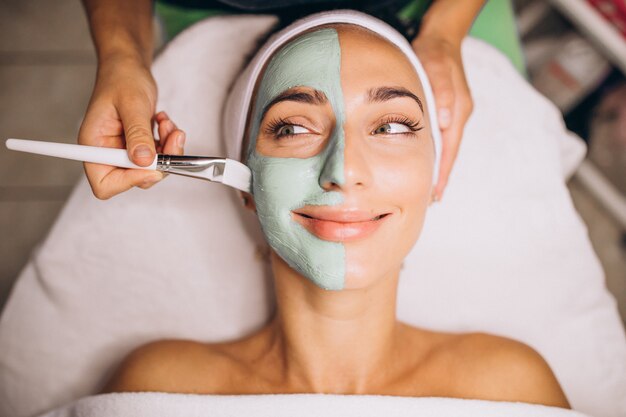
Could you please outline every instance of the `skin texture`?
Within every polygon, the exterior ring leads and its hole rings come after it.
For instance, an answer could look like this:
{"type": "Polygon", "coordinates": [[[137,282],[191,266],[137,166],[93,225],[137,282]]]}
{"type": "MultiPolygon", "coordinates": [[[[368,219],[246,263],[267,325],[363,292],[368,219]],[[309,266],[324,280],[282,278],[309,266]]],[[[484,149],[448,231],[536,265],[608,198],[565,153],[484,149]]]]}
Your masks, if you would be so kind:
{"type": "MultiPolygon", "coordinates": [[[[272,58],[265,71],[256,95],[247,161],[253,175],[253,193],[255,197],[258,217],[268,242],[292,268],[297,270],[321,288],[337,290],[344,288],[345,268],[345,249],[341,243],[322,240],[313,235],[292,218],[292,211],[306,205],[335,205],[342,202],[342,193],[323,189],[324,182],[344,183],[343,99],[340,82],[340,62],[341,56],[337,32],[333,29],[324,29],[304,35],[286,45],[272,58]],[[301,146],[299,152],[292,152],[297,148],[290,144],[284,144],[284,149],[292,149],[287,157],[281,157],[278,151],[261,152],[256,148],[260,127],[263,132],[262,141],[267,141],[268,117],[263,118],[263,112],[279,95],[292,87],[305,85],[317,89],[326,97],[331,106],[336,128],[329,132],[324,149],[312,155],[301,155],[306,148],[301,146]]],[[[278,148],[278,141],[274,139],[274,148],[278,148]]]]}
{"type": "MultiPolygon", "coordinates": [[[[95,87],[78,136],[78,144],[127,149],[130,160],[141,166],[148,166],[154,159],[159,143],[153,136],[151,128],[156,121],[155,106],[157,99],[157,88],[151,73],[153,32],[152,23],[152,0],[83,0],[98,58],[98,68],[95,87]]],[[[443,139],[442,159],[438,183],[432,195],[436,201],[441,199],[462,138],[463,129],[472,110],[472,102],[460,57],[461,38],[467,33],[485,0],[437,0],[430,6],[418,35],[411,43],[430,79],[437,104],[443,139]]],[[[93,193],[97,198],[106,200],[135,186],[146,189],[163,179],[163,173],[119,168],[98,164],[84,163],[84,169],[93,193]]],[[[184,131],[178,133],[181,149],[185,139],[184,131]]]]}
{"type": "MultiPolygon", "coordinates": [[[[434,152],[430,130],[420,106],[415,100],[405,97],[376,102],[373,107],[368,100],[368,92],[382,86],[388,88],[402,87],[423,98],[422,86],[408,61],[397,48],[387,49],[388,54],[360,71],[361,64],[358,60],[342,61],[341,69],[352,73],[351,82],[335,86],[340,70],[333,57],[339,52],[336,30],[324,29],[303,36],[288,44],[275,55],[268,66],[257,90],[247,161],[253,172],[253,184],[257,213],[269,244],[289,265],[321,288],[335,290],[348,288],[372,275],[372,269],[385,264],[384,259],[395,259],[399,265],[414,243],[421,228],[432,179],[434,152]],[[338,228],[328,222],[313,226],[318,229],[336,229],[334,236],[318,236],[303,227],[302,211],[317,217],[332,216],[328,211],[348,213],[365,212],[368,218],[381,214],[387,215],[380,230],[371,240],[355,240],[348,238],[351,227],[338,228]],[[271,106],[261,121],[262,110],[283,92],[314,93],[316,89],[329,100],[327,104],[301,110],[296,121],[291,110],[300,102],[284,101],[271,106]],[[293,137],[281,139],[267,132],[276,120],[284,120],[293,124],[284,126],[301,132],[293,137]],[[349,178],[343,176],[344,154],[355,160],[353,165],[363,165],[364,178],[349,178]],[[345,121],[343,93],[345,87],[358,98],[344,103],[352,109],[350,122],[345,121]],[[424,130],[415,135],[405,125],[388,121],[407,118],[424,130]],[[414,217],[400,206],[411,196],[412,202],[421,208],[414,217]],[[389,81],[388,61],[403,61],[402,70],[394,71],[394,81],[389,81]],[[344,132],[347,128],[354,131],[351,152],[345,150],[344,132]],[[394,134],[371,134],[384,122],[394,134]],[[314,206],[324,204],[336,206],[334,211],[314,206]],[[386,240],[397,241],[398,245],[383,245],[386,240]],[[375,178],[369,166],[378,167],[375,178]],[[380,114],[377,120],[370,118],[377,110],[380,114]],[[407,237],[398,241],[397,236],[407,237]],[[372,247],[382,248],[373,252],[372,247]]],[[[359,30],[364,40],[381,41],[378,37],[365,30],[359,30]]],[[[398,271],[383,270],[387,275],[398,271]]]]}
{"type": "MultiPolygon", "coordinates": [[[[344,197],[342,204],[326,207],[336,211],[344,205],[376,214],[379,210],[391,213],[377,229],[356,239],[343,237],[347,256],[346,288],[341,291],[325,291],[292,268],[272,250],[271,257],[277,308],[267,324],[244,339],[212,344],[178,340],[160,341],[140,347],[129,355],[105,387],[104,392],[131,391],[154,391],[220,394],[317,393],[452,397],[525,402],[565,407],[570,407],[552,371],[541,355],[525,344],[507,338],[481,333],[449,333],[413,327],[398,321],[395,316],[397,283],[402,260],[419,235],[430,196],[433,154],[428,125],[411,134],[397,123],[384,126],[388,115],[400,113],[424,123],[427,119],[415,101],[404,96],[369,104],[367,90],[373,87],[397,85],[421,95],[419,83],[410,66],[393,46],[369,33],[343,25],[336,26],[341,50],[341,77],[345,114],[344,130],[345,150],[343,183],[322,182],[324,190],[341,192],[344,197]]],[[[285,129],[305,136],[293,136],[288,143],[269,136],[257,136],[256,151],[277,157],[304,156],[321,152],[332,135],[334,113],[329,106],[289,102],[277,105],[267,113],[285,118],[304,129],[285,129]]],[[[251,197],[247,207],[254,211],[254,201],[251,197]]]]}

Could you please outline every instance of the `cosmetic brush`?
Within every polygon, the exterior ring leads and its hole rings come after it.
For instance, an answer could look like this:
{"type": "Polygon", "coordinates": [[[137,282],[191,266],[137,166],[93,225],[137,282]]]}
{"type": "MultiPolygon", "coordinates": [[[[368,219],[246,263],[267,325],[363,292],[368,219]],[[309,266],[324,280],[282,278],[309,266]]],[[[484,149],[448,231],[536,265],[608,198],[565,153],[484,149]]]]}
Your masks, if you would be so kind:
{"type": "Polygon", "coordinates": [[[122,149],[40,141],[10,138],[6,140],[6,148],[13,150],[88,162],[109,165],[117,167],[160,171],[173,174],[202,179],[223,184],[250,193],[251,179],[251,170],[241,162],[227,158],[202,156],[180,155],[157,154],[151,165],[144,167],[135,164],[128,158],[127,149],[122,149]]]}

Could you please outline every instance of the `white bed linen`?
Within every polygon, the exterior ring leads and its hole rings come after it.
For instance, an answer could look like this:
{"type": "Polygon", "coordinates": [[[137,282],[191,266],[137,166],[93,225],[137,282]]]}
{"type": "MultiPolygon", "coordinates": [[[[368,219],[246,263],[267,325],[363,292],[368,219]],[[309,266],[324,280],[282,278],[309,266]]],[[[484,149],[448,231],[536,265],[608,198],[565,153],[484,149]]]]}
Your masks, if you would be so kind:
{"type": "MultiPolygon", "coordinates": [[[[588,240],[586,228],[574,209],[563,178],[579,161],[585,147],[567,132],[557,109],[528,85],[505,58],[483,42],[468,38],[463,45],[463,58],[475,105],[443,202],[430,208],[422,236],[404,263],[398,297],[398,318],[411,324],[444,331],[483,331],[522,340],[545,357],[575,409],[600,417],[626,416],[626,341],[614,298],[607,292],[601,267],[588,240]],[[563,145],[570,150],[564,164],[563,145]]],[[[242,210],[235,193],[226,187],[171,175],[150,190],[135,189],[103,202],[93,196],[85,179],[80,181],[46,239],[38,247],[17,282],[0,320],[0,416],[29,417],[98,391],[121,359],[135,346],[160,338],[188,338],[206,341],[222,341],[246,335],[265,321],[274,303],[267,265],[257,255],[264,243],[255,216],[242,210]]],[[[220,111],[228,87],[258,35],[266,31],[276,19],[266,16],[217,17],[197,24],[177,37],[156,60],[153,71],[159,86],[159,110],[166,110],[188,134],[186,152],[190,154],[224,155],[220,134],[220,111]]]]}
{"type": "Polygon", "coordinates": [[[88,397],[43,415],[40,417],[117,417],[121,416],[144,417],[165,417],[174,416],[197,417],[242,417],[246,416],[263,417],[344,417],[349,416],[370,417],[402,417],[413,416],[448,417],[586,417],[583,413],[561,408],[515,402],[505,402],[431,397],[417,398],[371,395],[290,394],[254,395],[203,395],[148,393],[118,393],[88,397]]]}

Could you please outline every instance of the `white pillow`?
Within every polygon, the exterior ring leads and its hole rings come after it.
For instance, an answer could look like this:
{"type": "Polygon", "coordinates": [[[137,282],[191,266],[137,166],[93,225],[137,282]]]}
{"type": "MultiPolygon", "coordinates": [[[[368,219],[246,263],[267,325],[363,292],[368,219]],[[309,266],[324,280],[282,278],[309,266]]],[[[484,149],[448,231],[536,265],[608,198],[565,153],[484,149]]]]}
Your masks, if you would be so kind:
{"type": "MultiPolygon", "coordinates": [[[[481,41],[466,39],[462,52],[475,105],[444,201],[430,208],[423,234],[404,264],[399,291],[398,318],[418,326],[451,331],[481,330],[518,339],[537,349],[551,366],[575,409],[602,417],[623,415],[626,410],[626,341],[614,298],[606,291],[602,270],[591,248],[585,229],[572,204],[561,173],[574,170],[560,164],[560,142],[576,141],[566,131],[558,110],[529,86],[502,55],[481,41]]],[[[97,200],[82,178],[45,241],[38,247],[16,283],[0,322],[0,415],[27,417],[97,391],[129,350],[148,341],[169,336],[214,341],[241,337],[264,323],[274,305],[269,271],[260,254],[265,246],[255,215],[243,210],[235,191],[219,185],[172,175],[148,191],[135,189],[106,201],[97,200]]],[[[224,155],[224,147],[220,140],[220,113],[226,91],[256,39],[276,21],[272,16],[222,16],[203,21],[178,36],[159,57],[153,68],[160,90],[159,110],[164,108],[188,134],[187,154],[224,155]]]]}

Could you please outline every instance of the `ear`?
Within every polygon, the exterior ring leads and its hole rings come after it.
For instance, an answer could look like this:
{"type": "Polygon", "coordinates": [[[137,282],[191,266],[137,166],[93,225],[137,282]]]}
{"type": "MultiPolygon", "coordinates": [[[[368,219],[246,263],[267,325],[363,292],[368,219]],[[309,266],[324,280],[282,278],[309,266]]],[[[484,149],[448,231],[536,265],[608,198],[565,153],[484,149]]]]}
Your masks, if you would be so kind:
{"type": "Polygon", "coordinates": [[[252,211],[256,214],[256,207],[253,196],[249,193],[243,191],[239,191],[240,196],[242,200],[242,202],[245,208],[252,211]]]}

